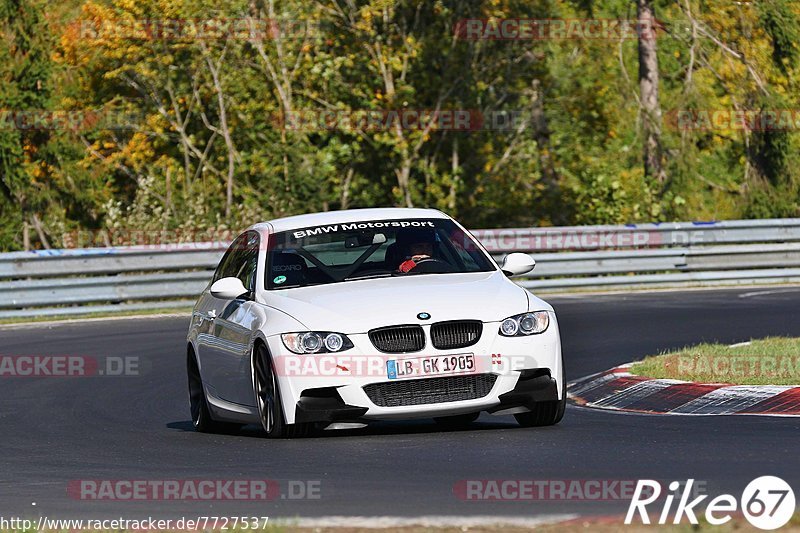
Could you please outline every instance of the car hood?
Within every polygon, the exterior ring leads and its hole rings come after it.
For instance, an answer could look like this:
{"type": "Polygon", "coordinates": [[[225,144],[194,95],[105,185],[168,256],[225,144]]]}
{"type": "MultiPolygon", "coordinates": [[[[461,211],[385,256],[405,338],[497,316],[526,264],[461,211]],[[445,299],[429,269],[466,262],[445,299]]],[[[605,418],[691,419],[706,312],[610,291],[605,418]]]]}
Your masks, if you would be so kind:
{"type": "MultiPolygon", "coordinates": [[[[360,280],[324,285],[266,292],[265,304],[287,313],[306,326],[309,330],[332,331],[351,334],[364,333],[371,329],[391,325],[424,323],[417,318],[418,313],[425,312],[431,315],[430,322],[463,319],[476,319],[486,322],[495,322],[528,310],[528,299],[534,297],[512,282],[501,271],[459,274],[433,274],[360,280]]],[[[548,305],[536,299],[544,305],[539,309],[550,309],[548,305]]]]}

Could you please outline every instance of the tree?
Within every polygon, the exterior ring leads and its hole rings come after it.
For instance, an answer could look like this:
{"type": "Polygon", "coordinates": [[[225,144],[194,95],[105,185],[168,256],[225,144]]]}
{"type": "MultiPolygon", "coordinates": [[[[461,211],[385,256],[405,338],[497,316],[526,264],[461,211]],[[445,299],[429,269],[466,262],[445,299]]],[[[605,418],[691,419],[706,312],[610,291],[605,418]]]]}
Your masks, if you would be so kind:
{"type": "Polygon", "coordinates": [[[654,179],[662,185],[666,182],[666,176],[663,161],[662,134],[661,129],[662,115],[659,97],[659,66],[657,49],[656,32],[657,25],[654,11],[653,0],[637,0],[637,18],[639,26],[638,47],[640,95],[644,139],[643,144],[644,171],[646,177],[654,179]]]}
{"type": "Polygon", "coordinates": [[[0,63],[0,81],[4,89],[0,93],[0,111],[3,115],[0,127],[0,226],[3,235],[0,239],[0,249],[8,249],[13,242],[13,247],[30,248],[31,242],[28,229],[33,226],[40,246],[48,248],[49,242],[41,218],[50,194],[47,181],[52,161],[48,159],[47,146],[51,136],[47,128],[33,123],[39,121],[47,121],[50,108],[50,80],[52,68],[50,53],[53,47],[50,37],[51,33],[42,15],[43,3],[32,0],[0,0],[0,57],[7,58],[0,63]]]}

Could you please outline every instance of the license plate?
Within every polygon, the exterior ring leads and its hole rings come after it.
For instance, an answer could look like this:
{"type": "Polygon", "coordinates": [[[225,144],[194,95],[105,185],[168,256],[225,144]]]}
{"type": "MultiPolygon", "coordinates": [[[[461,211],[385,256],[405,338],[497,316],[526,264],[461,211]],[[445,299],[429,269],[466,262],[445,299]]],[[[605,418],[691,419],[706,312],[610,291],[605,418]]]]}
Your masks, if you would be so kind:
{"type": "Polygon", "coordinates": [[[453,355],[431,356],[405,359],[387,360],[387,374],[389,379],[398,379],[455,374],[470,374],[475,372],[475,362],[473,354],[457,354],[453,355]]]}

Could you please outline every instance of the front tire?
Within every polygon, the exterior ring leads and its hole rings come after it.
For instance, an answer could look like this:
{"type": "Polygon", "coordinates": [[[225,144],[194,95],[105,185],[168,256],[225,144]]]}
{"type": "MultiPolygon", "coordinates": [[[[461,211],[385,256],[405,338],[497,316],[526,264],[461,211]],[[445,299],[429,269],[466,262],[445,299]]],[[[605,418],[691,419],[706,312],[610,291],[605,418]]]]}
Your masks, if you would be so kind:
{"type": "Polygon", "coordinates": [[[563,397],[560,400],[539,402],[535,403],[530,412],[515,414],[514,416],[518,423],[523,427],[538,427],[554,425],[559,423],[562,419],[564,415],[566,406],[566,382],[562,355],[562,386],[561,388],[563,397]]]}
{"type": "Polygon", "coordinates": [[[253,350],[253,384],[256,403],[262,428],[268,438],[295,438],[308,436],[311,429],[311,424],[286,424],[283,411],[279,388],[271,358],[266,348],[263,344],[258,343],[253,350]]]}

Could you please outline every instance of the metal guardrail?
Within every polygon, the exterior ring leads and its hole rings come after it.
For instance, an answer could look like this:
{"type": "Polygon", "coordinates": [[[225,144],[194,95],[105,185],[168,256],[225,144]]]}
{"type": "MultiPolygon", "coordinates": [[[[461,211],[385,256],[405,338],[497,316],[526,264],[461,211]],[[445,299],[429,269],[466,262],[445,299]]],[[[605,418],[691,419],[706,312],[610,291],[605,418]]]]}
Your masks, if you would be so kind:
{"type": "Polygon", "coordinates": [[[717,245],[728,244],[800,242],[800,219],[767,219],[763,220],[739,220],[729,221],[615,225],[576,226],[566,227],[476,230],[472,233],[482,241],[491,253],[500,253],[514,251],[536,252],[550,249],[565,250],[594,249],[606,247],[627,248],[717,245]]]}
{"type": "MultiPolygon", "coordinates": [[[[479,230],[472,232],[498,260],[506,253],[518,251],[532,253],[538,265],[530,277],[520,281],[520,285],[536,291],[555,291],[756,284],[800,282],[800,219],[773,219],[769,220],[603,226],[479,230]]],[[[0,318],[63,315],[180,307],[188,306],[206,285],[224,250],[222,244],[191,243],[178,245],[34,251],[0,254],[0,318]]]]}

